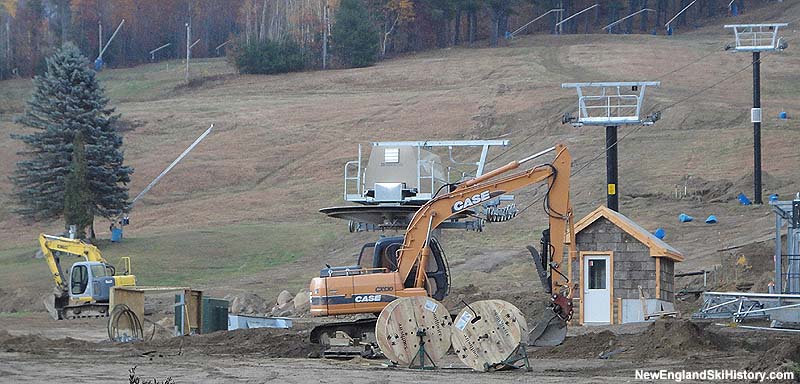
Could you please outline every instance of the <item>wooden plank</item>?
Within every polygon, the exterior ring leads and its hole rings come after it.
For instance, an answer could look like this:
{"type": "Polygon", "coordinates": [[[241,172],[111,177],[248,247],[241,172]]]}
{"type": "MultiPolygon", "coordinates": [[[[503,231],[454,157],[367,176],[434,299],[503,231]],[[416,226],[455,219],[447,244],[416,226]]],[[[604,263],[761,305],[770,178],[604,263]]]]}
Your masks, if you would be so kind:
{"type": "Polygon", "coordinates": [[[499,300],[485,300],[472,303],[460,312],[455,321],[452,332],[452,338],[453,350],[462,362],[477,371],[485,371],[489,367],[499,364],[508,359],[517,349],[522,341],[528,337],[527,323],[521,311],[510,303],[499,300]]]}
{"type": "MultiPolygon", "coordinates": [[[[140,291],[127,289],[129,287],[112,287],[110,291],[109,306],[109,313],[111,313],[116,305],[125,305],[136,315],[140,322],[144,322],[144,307],[145,293],[140,291]]],[[[119,329],[132,329],[132,325],[127,320],[127,318],[122,317],[117,325],[119,329]]]]}
{"type": "Polygon", "coordinates": [[[126,286],[122,287],[118,287],[118,289],[122,289],[136,291],[148,292],[169,291],[180,291],[189,290],[191,287],[169,287],[147,286],[126,286]]]}
{"type": "Polygon", "coordinates": [[[448,311],[445,306],[434,299],[422,296],[416,296],[394,300],[386,306],[380,314],[376,322],[376,339],[381,350],[389,360],[406,367],[420,364],[418,357],[420,338],[417,334],[417,330],[424,330],[425,334],[423,338],[428,359],[423,362],[426,366],[437,364],[447,352],[451,345],[451,331],[452,321],[448,311]]]}
{"type": "Polygon", "coordinates": [[[655,286],[655,298],[660,300],[661,296],[660,290],[661,282],[661,258],[656,258],[655,263],[655,273],[656,277],[655,286]]]}

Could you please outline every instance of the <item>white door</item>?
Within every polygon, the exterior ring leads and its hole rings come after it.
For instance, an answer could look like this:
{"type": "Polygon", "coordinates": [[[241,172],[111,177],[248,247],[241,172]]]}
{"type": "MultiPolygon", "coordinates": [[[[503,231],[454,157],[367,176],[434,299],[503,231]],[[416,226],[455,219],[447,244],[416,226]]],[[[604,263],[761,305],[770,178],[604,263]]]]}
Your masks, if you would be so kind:
{"type": "Polygon", "coordinates": [[[611,285],[612,281],[610,273],[611,269],[609,256],[587,256],[584,257],[583,273],[584,273],[583,279],[584,285],[583,290],[584,300],[583,305],[584,321],[585,325],[610,324],[611,320],[611,285]]]}

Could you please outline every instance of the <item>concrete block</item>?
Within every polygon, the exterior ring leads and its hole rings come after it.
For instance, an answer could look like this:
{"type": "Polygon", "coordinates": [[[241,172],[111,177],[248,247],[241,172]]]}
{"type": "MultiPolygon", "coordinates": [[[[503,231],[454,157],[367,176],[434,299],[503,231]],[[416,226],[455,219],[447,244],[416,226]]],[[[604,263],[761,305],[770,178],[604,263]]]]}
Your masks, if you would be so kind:
{"type": "Polygon", "coordinates": [[[595,243],[596,247],[596,250],[601,251],[616,251],[618,247],[618,243],[606,242],[597,242],[595,243]]]}
{"type": "Polygon", "coordinates": [[[626,242],[625,243],[625,249],[626,251],[639,252],[649,251],[647,247],[643,244],[635,240],[632,241],[626,242]]]}

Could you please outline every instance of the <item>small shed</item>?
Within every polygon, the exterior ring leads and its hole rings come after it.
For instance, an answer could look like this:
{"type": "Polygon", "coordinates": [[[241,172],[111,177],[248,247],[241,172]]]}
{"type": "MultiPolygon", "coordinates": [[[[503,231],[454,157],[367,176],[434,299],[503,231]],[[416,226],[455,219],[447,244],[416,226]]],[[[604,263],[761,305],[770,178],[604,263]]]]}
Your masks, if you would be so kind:
{"type": "Polygon", "coordinates": [[[577,298],[575,308],[578,313],[574,318],[584,325],[619,324],[644,321],[645,305],[648,314],[660,311],[674,311],[674,263],[684,261],[684,255],[625,216],[606,207],[601,206],[575,224],[577,258],[573,258],[571,269],[573,285],[573,297],[577,298]]]}

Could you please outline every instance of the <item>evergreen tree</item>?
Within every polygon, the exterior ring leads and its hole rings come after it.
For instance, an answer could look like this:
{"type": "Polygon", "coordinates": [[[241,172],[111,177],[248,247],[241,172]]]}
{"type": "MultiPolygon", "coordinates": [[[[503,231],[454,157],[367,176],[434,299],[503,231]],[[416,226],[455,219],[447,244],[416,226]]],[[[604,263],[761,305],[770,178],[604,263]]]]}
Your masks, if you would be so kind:
{"type": "Polygon", "coordinates": [[[81,132],[85,146],[86,174],[85,178],[88,185],[91,213],[107,217],[115,216],[128,208],[128,191],[126,186],[134,169],[123,165],[122,138],[115,130],[114,123],[119,116],[114,114],[114,109],[107,106],[108,100],[87,60],[72,43],[67,43],[46,61],[47,69],[44,75],[35,77],[33,81],[35,88],[24,113],[16,121],[30,128],[34,132],[11,135],[26,144],[27,150],[19,153],[27,158],[18,163],[12,179],[16,187],[15,193],[20,203],[18,213],[35,220],[55,219],[63,213],[65,205],[65,180],[70,170],[74,140],[77,132],[81,132]]]}
{"type": "Polygon", "coordinates": [[[71,225],[76,225],[77,229],[77,234],[80,238],[84,237],[86,227],[91,225],[93,218],[91,206],[90,193],[88,181],[86,177],[87,169],[87,163],[85,153],[85,145],[82,132],[77,130],[72,147],[72,159],[70,169],[65,179],[64,213],[65,227],[67,228],[71,225]]]}
{"type": "Polygon", "coordinates": [[[375,63],[379,49],[379,34],[370,21],[369,14],[360,0],[342,0],[335,17],[335,21],[331,33],[332,47],[334,53],[341,63],[348,67],[366,67],[375,63]]]}

